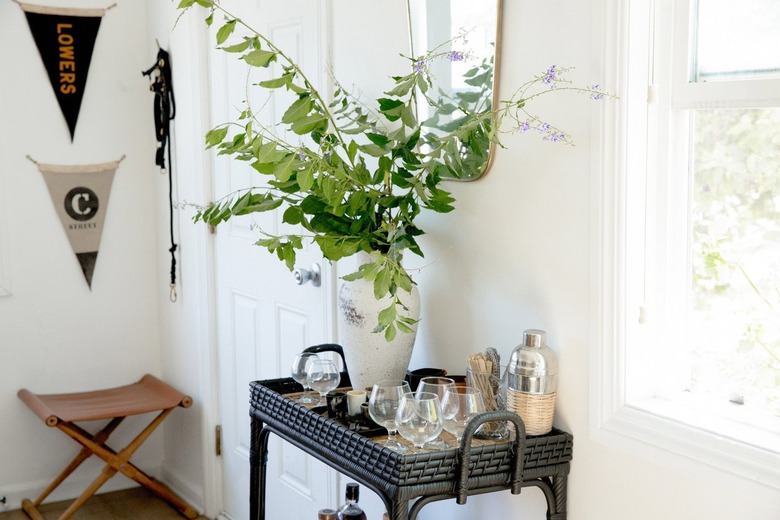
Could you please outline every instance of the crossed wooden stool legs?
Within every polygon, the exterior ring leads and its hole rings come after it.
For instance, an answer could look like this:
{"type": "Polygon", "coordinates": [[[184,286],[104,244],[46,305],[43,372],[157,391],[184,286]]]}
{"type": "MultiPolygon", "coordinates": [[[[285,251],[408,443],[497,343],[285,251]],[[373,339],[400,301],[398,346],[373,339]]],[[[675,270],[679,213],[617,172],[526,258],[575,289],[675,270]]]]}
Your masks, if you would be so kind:
{"type": "Polygon", "coordinates": [[[153,492],[176,508],[181,514],[191,519],[197,517],[197,512],[162,483],[145,473],[130,462],[132,455],[177,406],[190,407],[193,399],[147,373],[138,383],[116,388],[79,393],[39,395],[22,388],[17,394],[49,427],[56,427],[82,445],[82,449],[70,463],[35,501],[24,499],[21,506],[32,520],[45,520],[37,508],[82,462],[94,454],[105,461],[106,465],[100,474],[57,520],[68,520],[101,486],[118,472],[132,479],[153,492]],[[150,412],[160,412],[125,448],[117,452],[104,444],[111,434],[127,416],[150,412]],[[101,419],[110,419],[109,423],[96,433],[92,435],[74,423],[101,419]]]}

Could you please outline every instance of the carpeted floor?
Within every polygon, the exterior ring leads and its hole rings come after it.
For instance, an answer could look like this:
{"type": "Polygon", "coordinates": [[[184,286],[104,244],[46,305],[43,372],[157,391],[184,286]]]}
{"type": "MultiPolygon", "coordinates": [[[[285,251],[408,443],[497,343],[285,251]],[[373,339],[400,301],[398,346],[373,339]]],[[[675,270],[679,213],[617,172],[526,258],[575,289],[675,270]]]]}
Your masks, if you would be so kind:
{"type": "MultiPolygon", "coordinates": [[[[148,490],[139,487],[127,490],[95,495],[75,513],[72,520],[180,520],[185,519],[176,510],[148,490]]],[[[66,510],[71,501],[67,501],[42,505],[38,508],[46,520],[53,520],[58,518],[60,514],[66,510]]],[[[7,512],[0,513],[0,520],[30,520],[21,509],[7,512]]],[[[201,516],[196,520],[209,520],[205,517],[201,516]]]]}

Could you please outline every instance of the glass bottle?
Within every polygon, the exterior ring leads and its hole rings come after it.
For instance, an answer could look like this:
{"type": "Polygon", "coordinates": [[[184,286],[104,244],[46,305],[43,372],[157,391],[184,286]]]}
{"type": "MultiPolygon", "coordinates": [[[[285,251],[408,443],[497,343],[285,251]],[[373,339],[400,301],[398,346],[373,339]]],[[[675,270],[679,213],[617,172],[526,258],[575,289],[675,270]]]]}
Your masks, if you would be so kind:
{"type": "Polygon", "coordinates": [[[337,520],[337,512],[332,509],[321,509],[318,513],[318,520],[337,520]]]}
{"type": "Polygon", "coordinates": [[[346,503],[338,510],[338,520],[367,520],[366,513],[358,506],[359,494],[359,485],[355,483],[349,483],[346,487],[346,495],[345,493],[346,503]]]}

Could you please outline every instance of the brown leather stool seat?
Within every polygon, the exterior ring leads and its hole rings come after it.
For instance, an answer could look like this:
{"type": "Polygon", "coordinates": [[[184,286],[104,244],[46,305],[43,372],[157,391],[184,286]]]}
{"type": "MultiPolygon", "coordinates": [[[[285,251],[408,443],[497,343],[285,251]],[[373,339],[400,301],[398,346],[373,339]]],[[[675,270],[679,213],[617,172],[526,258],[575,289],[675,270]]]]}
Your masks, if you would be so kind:
{"type": "Polygon", "coordinates": [[[57,487],[85,460],[94,454],[105,461],[106,465],[101,473],[58,519],[67,520],[109,479],[119,472],[139,483],[168,502],[187,518],[196,518],[197,512],[162,483],[135,467],[130,461],[133,454],[149,436],[176,407],[190,408],[193,399],[148,373],[139,382],[121,387],[77,393],[39,395],[22,388],[17,394],[48,426],[58,428],[84,447],[73,460],[35,501],[23,500],[22,507],[29,517],[35,520],[44,520],[37,508],[53,490],[57,487]],[[108,437],[127,416],[142,414],[151,412],[160,412],[124,449],[116,452],[105,444],[108,437]],[[95,434],[91,434],[75,424],[77,422],[110,419],[107,425],[95,434]]]}

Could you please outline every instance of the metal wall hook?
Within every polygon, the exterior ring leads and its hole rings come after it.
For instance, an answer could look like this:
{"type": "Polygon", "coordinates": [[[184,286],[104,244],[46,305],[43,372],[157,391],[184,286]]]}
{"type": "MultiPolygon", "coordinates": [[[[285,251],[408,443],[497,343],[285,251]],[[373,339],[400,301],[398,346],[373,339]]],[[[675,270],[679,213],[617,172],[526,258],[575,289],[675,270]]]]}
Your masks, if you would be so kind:
{"type": "Polygon", "coordinates": [[[319,287],[321,284],[321,269],[319,263],[314,263],[309,270],[300,268],[296,268],[293,273],[295,280],[298,285],[303,285],[310,281],[314,287],[319,287]]]}

